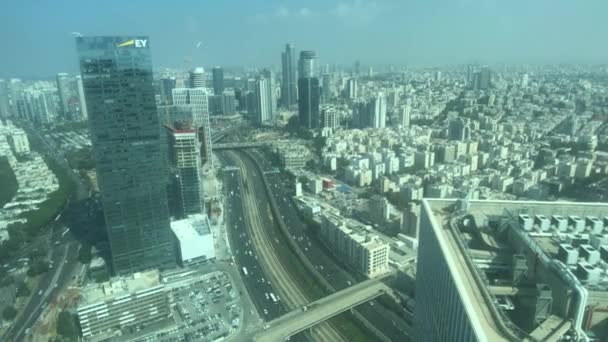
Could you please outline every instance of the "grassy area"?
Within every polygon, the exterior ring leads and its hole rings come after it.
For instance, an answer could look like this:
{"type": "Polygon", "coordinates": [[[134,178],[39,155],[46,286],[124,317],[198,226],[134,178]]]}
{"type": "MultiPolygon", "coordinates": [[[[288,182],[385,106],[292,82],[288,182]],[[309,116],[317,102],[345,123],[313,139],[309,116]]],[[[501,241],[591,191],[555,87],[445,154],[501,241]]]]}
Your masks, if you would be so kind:
{"type": "Polygon", "coordinates": [[[31,236],[36,235],[41,228],[48,223],[62,210],[70,196],[74,194],[76,189],[76,185],[67,173],[65,169],[60,166],[54,159],[45,157],[45,160],[49,168],[57,177],[60,188],[50,194],[46,201],[40,204],[39,210],[27,212],[22,214],[21,217],[27,219],[26,230],[31,236]]]}
{"type": "Polygon", "coordinates": [[[7,203],[11,201],[16,194],[18,189],[18,185],[17,180],[12,169],[9,164],[7,157],[0,157],[0,187],[3,191],[0,191],[0,208],[4,206],[7,203]]]}

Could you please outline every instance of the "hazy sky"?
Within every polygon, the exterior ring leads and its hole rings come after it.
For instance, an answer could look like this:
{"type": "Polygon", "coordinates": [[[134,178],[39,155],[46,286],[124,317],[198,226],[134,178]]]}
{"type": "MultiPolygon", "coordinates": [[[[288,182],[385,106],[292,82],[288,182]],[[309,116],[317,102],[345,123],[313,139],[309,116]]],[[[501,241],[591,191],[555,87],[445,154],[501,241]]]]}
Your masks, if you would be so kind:
{"type": "Polygon", "coordinates": [[[280,65],[280,51],[286,42],[294,43],[297,49],[315,49],[322,63],[352,63],[358,58],[362,64],[389,64],[432,65],[476,62],[487,63],[520,63],[575,62],[604,63],[608,62],[608,0],[337,0],[35,0],[0,0],[0,77],[50,76],[63,71],[74,72],[78,69],[72,32],[77,31],[85,35],[143,34],[149,36],[155,68],[184,66],[184,56],[192,56],[195,65],[255,65],[259,66],[280,65]],[[202,48],[195,49],[197,41],[203,41],[202,48]]]}

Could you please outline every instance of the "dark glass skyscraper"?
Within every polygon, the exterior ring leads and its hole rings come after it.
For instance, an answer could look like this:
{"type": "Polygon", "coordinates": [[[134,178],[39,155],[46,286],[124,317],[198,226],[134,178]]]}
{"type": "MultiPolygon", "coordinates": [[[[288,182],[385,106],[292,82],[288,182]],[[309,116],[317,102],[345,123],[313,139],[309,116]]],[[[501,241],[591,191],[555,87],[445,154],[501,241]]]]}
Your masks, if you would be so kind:
{"type": "Polygon", "coordinates": [[[223,70],[221,67],[217,66],[212,69],[214,95],[222,95],[222,94],[224,90],[224,75],[223,70]]]}
{"type": "Polygon", "coordinates": [[[318,128],[320,124],[320,99],[321,91],[319,82],[319,78],[313,77],[306,77],[298,79],[298,111],[300,123],[301,126],[309,129],[314,128],[318,128]]]}
{"type": "Polygon", "coordinates": [[[296,56],[295,47],[288,43],[285,50],[282,54],[282,72],[281,95],[281,102],[282,106],[288,108],[294,106],[297,100],[296,83],[296,56]]]}
{"type": "Polygon", "coordinates": [[[161,133],[155,100],[149,39],[145,37],[77,37],[76,40],[88,112],[99,185],[102,193],[102,201],[111,250],[114,273],[126,274],[150,268],[167,268],[175,265],[176,259],[170,227],[166,188],[167,166],[161,151],[161,133]]]}

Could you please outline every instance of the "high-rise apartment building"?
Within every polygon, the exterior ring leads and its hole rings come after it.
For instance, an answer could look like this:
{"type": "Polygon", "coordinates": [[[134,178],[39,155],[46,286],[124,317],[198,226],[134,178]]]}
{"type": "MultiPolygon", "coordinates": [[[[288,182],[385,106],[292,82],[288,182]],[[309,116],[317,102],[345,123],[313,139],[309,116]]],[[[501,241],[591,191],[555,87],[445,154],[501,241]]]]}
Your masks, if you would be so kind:
{"type": "Polygon", "coordinates": [[[166,188],[167,168],[161,149],[160,126],[155,100],[149,38],[140,36],[113,36],[109,37],[77,37],[76,41],[86,99],[98,181],[101,192],[106,226],[110,245],[114,273],[127,274],[151,268],[170,268],[177,263],[170,227],[166,188]]]}
{"type": "Polygon", "coordinates": [[[258,124],[262,124],[267,122],[272,119],[272,105],[271,101],[272,97],[270,93],[270,88],[269,86],[270,80],[265,78],[261,78],[256,81],[255,92],[256,109],[255,112],[255,122],[258,124]]]}
{"type": "Polygon", "coordinates": [[[307,77],[298,79],[298,111],[300,124],[302,127],[310,129],[319,127],[320,123],[320,101],[321,91],[319,81],[319,79],[315,77],[307,77]]]}
{"type": "Polygon", "coordinates": [[[352,114],[352,123],[354,127],[361,128],[385,128],[386,124],[386,116],[387,106],[386,99],[383,93],[378,93],[375,97],[367,99],[358,99],[354,104],[352,114]]]}
{"type": "Polygon", "coordinates": [[[0,118],[7,118],[11,116],[12,116],[10,104],[9,99],[9,92],[8,83],[4,79],[0,79],[0,118]]]}
{"type": "Polygon", "coordinates": [[[467,118],[456,118],[448,121],[448,140],[456,140],[460,141],[467,140],[471,139],[471,129],[470,120],[467,118]]]}
{"type": "Polygon", "coordinates": [[[270,111],[271,109],[270,117],[272,121],[276,118],[277,110],[276,92],[275,79],[273,71],[269,69],[264,69],[261,74],[265,78],[269,81],[267,82],[268,94],[268,100],[270,104],[270,111]]]}
{"type": "Polygon", "coordinates": [[[329,74],[324,74],[321,76],[322,84],[322,98],[324,102],[329,101],[329,100],[332,96],[331,87],[331,75],[329,74]]]}
{"type": "Polygon", "coordinates": [[[283,107],[288,108],[295,106],[297,102],[297,93],[296,86],[297,82],[296,73],[296,54],[295,47],[290,44],[286,44],[285,50],[282,54],[282,72],[281,95],[281,102],[283,107]]]}
{"type": "Polygon", "coordinates": [[[221,97],[222,100],[221,105],[221,110],[223,115],[232,115],[236,114],[236,105],[235,92],[232,90],[224,90],[221,97]]]}
{"type": "Polygon", "coordinates": [[[409,99],[406,99],[406,104],[401,107],[400,120],[402,127],[408,127],[410,126],[411,116],[412,105],[411,104],[411,99],[407,98],[409,99]]]}
{"type": "Polygon", "coordinates": [[[372,128],[385,128],[386,124],[386,117],[387,105],[386,98],[383,93],[378,93],[371,101],[370,113],[371,117],[372,128]]]}
{"type": "Polygon", "coordinates": [[[224,73],[222,68],[218,66],[217,66],[212,69],[213,85],[214,96],[215,95],[220,95],[223,93],[224,89],[224,73]]]}
{"type": "Polygon", "coordinates": [[[483,66],[479,71],[474,74],[473,84],[473,88],[475,89],[482,90],[486,90],[490,88],[491,87],[492,77],[492,72],[490,68],[486,66],[483,66]]]}
{"type": "Polygon", "coordinates": [[[88,114],[86,105],[86,101],[85,97],[83,84],[81,75],[77,75],[76,78],[77,91],[78,95],[80,111],[80,117],[83,121],[88,119],[88,114]]]}
{"type": "Polygon", "coordinates": [[[159,79],[159,83],[160,103],[163,105],[168,105],[172,104],[172,92],[177,86],[177,82],[175,77],[168,77],[159,79]]]}
{"type": "Polygon", "coordinates": [[[77,88],[75,82],[74,78],[66,73],[58,73],[56,77],[57,86],[60,99],[62,119],[67,120],[80,120],[80,108],[79,110],[80,102],[78,96],[77,88]]]}
{"type": "Polygon", "coordinates": [[[55,95],[54,89],[25,89],[20,92],[15,102],[17,106],[19,115],[21,118],[35,123],[46,124],[53,122],[57,116],[57,110],[54,99],[55,95]]]}
{"type": "Polygon", "coordinates": [[[169,157],[175,188],[175,196],[173,197],[176,201],[177,216],[182,217],[203,212],[203,206],[201,172],[200,144],[198,140],[198,135],[191,123],[178,121],[171,125],[166,125],[169,157]]]}
{"type": "Polygon", "coordinates": [[[353,100],[358,97],[357,89],[358,85],[357,84],[357,79],[353,78],[351,78],[347,80],[347,82],[345,90],[345,94],[348,99],[353,100]]]}
{"type": "Polygon", "coordinates": [[[338,128],[340,123],[339,121],[339,117],[338,112],[335,107],[329,105],[325,105],[322,109],[322,127],[325,128],[329,128],[334,129],[338,128]]]}
{"type": "Polygon", "coordinates": [[[203,67],[196,67],[190,71],[190,80],[189,78],[191,88],[204,88],[206,85],[206,75],[203,67]]]}
{"type": "MultiPolygon", "coordinates": [[[[203,87],[198,88],[177,88],[172,90],[173,104],[176,105],[193,105],[194,109],[193,125],[197,131],[202,127],[203,133],[203,139],[202,137],[204,155],[207,163],[212,163],[212,148],[210,124],[209,113],[209,100],[210,94],[209,90],[203,87]]],[[[196,78],[190,81],[194,84],[200,84],[196,78]]]]}

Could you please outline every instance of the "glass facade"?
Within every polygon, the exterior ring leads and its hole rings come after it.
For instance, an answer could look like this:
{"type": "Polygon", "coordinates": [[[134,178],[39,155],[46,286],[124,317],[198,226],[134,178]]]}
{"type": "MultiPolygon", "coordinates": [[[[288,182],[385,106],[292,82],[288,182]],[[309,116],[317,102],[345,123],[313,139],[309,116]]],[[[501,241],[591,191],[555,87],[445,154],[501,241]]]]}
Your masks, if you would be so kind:
{"type": "Polygon", "coordinates": [[[300,78],[298,81],[298,101],[299,117],[301,126],[308,129],[318,128],[320,123],[320,88],[319,79],[315,77],[308,78],[300,78]]]}
{"type": "Polygon", "coordinates": [[[126,274],[151,268],[166,268],[174,266],[176,262],[168,211],[166,187],[168,171],[161,149],[160,128],[155,99],[149,41],[148,37],[77,37],[77,46],[89,118],[91,134],[97,166],[97,173],[110,245],[114,272],[118,274],[126,274]]]}

